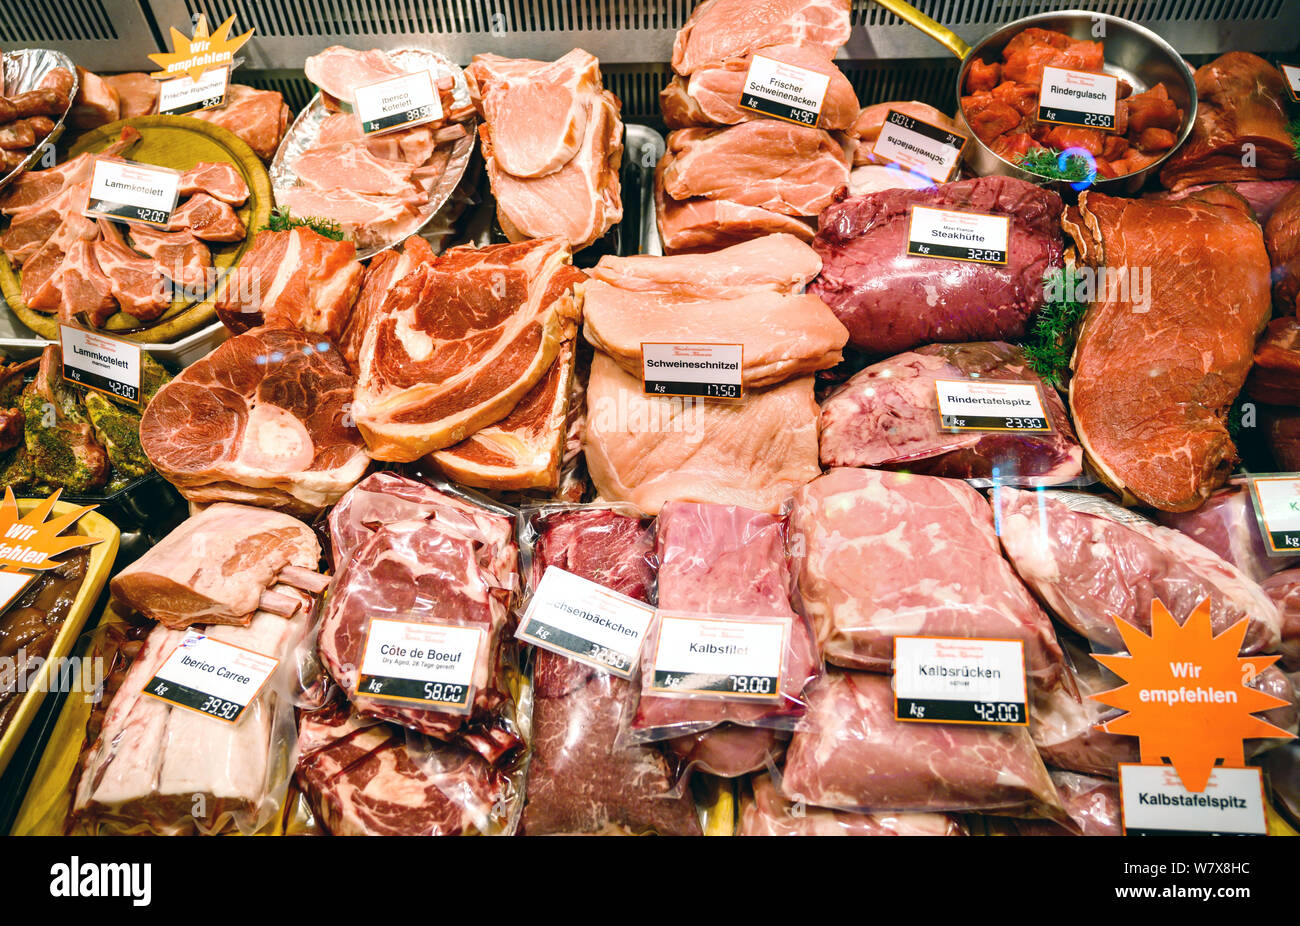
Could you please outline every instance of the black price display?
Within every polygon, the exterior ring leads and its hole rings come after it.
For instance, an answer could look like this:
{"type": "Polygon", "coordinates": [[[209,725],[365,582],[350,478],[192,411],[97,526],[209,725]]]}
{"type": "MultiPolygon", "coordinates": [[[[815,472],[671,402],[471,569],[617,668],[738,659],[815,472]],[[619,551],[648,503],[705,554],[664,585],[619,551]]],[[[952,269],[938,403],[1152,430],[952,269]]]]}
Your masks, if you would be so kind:
{"type": "Polygon", "coordinates": [[[545,643],[551,647],[564,650],[575,655],[601,664],[621,672],[627,672],[631,667],[631,660],[624,654],[586,639],[560,628],[532,619],[526,629],[526,636],[545,643]]]}
{"type": "Polygon", "coordinates": [[[127,401],[134,403],[139,403],[139,389],[132,385],[76,367],[64,364],[64,378],[69,381],[88,388],[118,396],[127,401]]]}
{"type": "Polygon", "coordinates": [[[380,132],[430,117],[434,114],[432,106],[424,105],[363,122],[363,134],[370,134],[380,132]]]}
{"type": "Polygon", "coordinates": [[[1040,121],[1110,130],[1115,127],[1115,115],[1071,110],[1054,107],[1040,110],[1040,121]]]}
{"type": "Polygon", "coordinates": [[[997,417],[969,415],[954,416],[943,416],[942,423],[945,428],[955,430],[986,430],[1040,432],[1051,430],[1048,423],[1044,418],[1028,417],[997,417]]]}
{"type": "Polygon", "coordinates": [[[233,723],[240,717],[245,706],[236,702],[214,696],[171,680],[155,677],[145,685],[145,692],[172,703],[201,712],[225,721],[233,723]]]}
{"type": "Polygon", "coordinates": [[[904,720],[916,720],[1023,725],[1026,720],[1026,706],[1021,703],[909,698],[901,698],[897,698],[897,716],[904,720]]]}
{"type": "Polygon", "coordinates": [[[685,673],[660,670],[656,669],[654,676],[654,686],[658,688],[681,691],[699,691],[730,694],[753,695],[769,697],[778,692],[778,678],[774,676],[721,674],[685,673]]]}
{"type": "Polygon", "coordinates": [[[439,682],[428,682],[416,679],[363,675],[358,680],[357,694],[400,700],[416,701],[461,708],[467,706],[469,697],[469,687],[463,684],[439,682]]]}
{"type": "Polygon", "coordinates": [[[183,115],[194,112],[215,108],[222,105],[225,100],[224,92],[218,94],[179,105],[168,110],[165,114],[170,115],[183,115]]]}
{"type": "Polygon", "coordinates": [[[117,219],[127,222],[138,222],[161,226],[169,225],[171,218],[171,211],[117,203],[100,199],[91,199],[88,204],[87,211],[94,214],[117,219]]]}
{"type": "Polygon", "coordinates": [[[784,120],[810,126],[816,126],[819,116],[818,112],[787,103],[772,100],[752,94],[747,94],[743,97],[742,108],[758,112],[784,120]]]}

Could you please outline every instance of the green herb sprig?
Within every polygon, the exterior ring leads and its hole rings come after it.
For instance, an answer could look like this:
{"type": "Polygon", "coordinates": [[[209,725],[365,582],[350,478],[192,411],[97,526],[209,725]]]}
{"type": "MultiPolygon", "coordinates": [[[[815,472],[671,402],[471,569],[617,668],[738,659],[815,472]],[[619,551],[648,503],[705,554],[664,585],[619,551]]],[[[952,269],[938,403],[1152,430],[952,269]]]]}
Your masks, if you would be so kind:
{"type": "Polygon", "coordinates": [[[345,237],[339,222],[321,217],[294,217],[287,206],[280,206],[272,209],[268,222],[262,230],[277,231],[289,231],[296,227],[306,227],[327,238],[334,241],[342,241],[345,237]]]}
{"type": "Polygon", "coordinates": [[[1049,271],[1044,278],[1045,290],[1062,293],[1061,299],[1047,301],[1040,310],[1030,331],[1023,344],[1023,352],[1031,368],[1046,382],[1055,387],[1063,387],[1073,351],[1078,326],[1087,310],[1087,304],[1076,300],[1073,295],[1077,292],[1077,278],[1072,269],[1049,271]]]}
{"type": "Polygon", "coordinates": [[[1060,166],[1060,152],[1054,149],[1035,149],[1021,156],[1018,162],[1019,166],[1031,172],[1047,178],[1073,182],[1087,181],[1092,169],[1087,159],[1080,155],[1071,155],[1064,161],[1064,167],[1060,166]]]}

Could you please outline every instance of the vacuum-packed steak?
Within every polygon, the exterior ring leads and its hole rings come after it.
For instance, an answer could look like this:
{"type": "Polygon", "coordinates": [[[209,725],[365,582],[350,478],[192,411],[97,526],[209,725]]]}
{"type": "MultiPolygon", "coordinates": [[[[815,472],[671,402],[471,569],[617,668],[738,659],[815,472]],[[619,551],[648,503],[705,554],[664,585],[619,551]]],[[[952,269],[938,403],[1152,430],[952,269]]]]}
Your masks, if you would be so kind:
{"type": "Polygon", "coordinates": [[[935,813],[896,813],[862,814],[806,806],[792,802],[785,798],[769,773],[754,775],[750,782],[751,791],[741,798],[738,835],[745,836],[962,836],[967,832],[954,815],[935,813]]]}
{"type": "Polygon", "coordinates": [[[1086,190],[1062,221],[1075,243],[1080,263],[1130,283],[1128,287],[1107,283],[1105,297],[1096,300],[1085,315],[1073,355],[1070,405],[1080,443],[1105,482],[1128,497],[1169,512],[1195,509],[1226,477],[1238,459],[1224,419],[1250,369],[1255,341],[1270,316],[1269,263],[1261,232],[1242,197],[1221,187],[1171,202],[1114,198],[1086,190]],[[1148,281],[1134,288],[1134,278],[1148,281]]]}

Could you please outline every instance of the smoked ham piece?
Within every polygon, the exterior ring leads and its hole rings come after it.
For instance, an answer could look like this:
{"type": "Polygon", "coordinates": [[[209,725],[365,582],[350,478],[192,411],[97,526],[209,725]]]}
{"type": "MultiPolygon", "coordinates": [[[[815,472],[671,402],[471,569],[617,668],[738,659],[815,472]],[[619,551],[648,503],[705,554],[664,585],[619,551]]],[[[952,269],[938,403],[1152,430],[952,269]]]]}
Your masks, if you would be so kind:
{"type": "Polygon", "coordinates": [[[1086,190],[1061,222],[1077,248],[1079,263],[1130,278],[1139,274],[1151,282],[1140,287],[1106,286],[1105,298],[1094,303],[1085,316],[1073,355],[1070,405],[1078,437],[1103,480],[1118,492],[1164,511],[1195,509],[1227,477],[1238,457],[1223,420],[1250,370],[1255,341],[1270,316],[1269,263],[1262,234],[1245,201],[1230,190],[1215,188],[1173,202],[1121,199],[1086,190]]]}
{"type": "Polygon", "coordinates": [[[144,412],[140,429],[141,444],[156,469],[193,502],[242,501],[304,513],[316,511],[337,501],[364,474],[370,459],[348,413],[355,380],[339,352],[320,336],[289,328],[261,327],[233,338],[165,384],[144,412]]]}
{"type": "Polygon", "coordinates": [[[454,248],[438,256],[418,260],[407,274],[389,286],[373,267],[357,304],[364,324],[357,349],[357,383],[353,415],[375,459],[407,462],[458,443],[477,431],[506,417],[551,367],[565,338],[572,337],[579,312],[572,288],[584,275],[570,265],[570,251],[564,239],[553,237],[512,244],[454,248]],[[372,286],[389,287],[372,293],[372,286]]]}
{"type": "Polygon", "coordinates": [[[1265,241],[1273,267],[1273,285],[1274,303],[1277,313],[1295,316],[1300,310],[1300,187],[1296,187],[1281,201],[1268,219],[1265,228],[1265,241]]]}

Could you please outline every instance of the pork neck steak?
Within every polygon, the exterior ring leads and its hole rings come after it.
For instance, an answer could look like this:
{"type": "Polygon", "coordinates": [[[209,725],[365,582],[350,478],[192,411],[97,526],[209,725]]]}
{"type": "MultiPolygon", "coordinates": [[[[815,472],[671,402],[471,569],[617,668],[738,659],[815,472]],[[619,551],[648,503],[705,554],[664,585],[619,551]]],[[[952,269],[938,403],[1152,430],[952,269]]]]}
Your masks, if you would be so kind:
{"type": "Polygon", "coordinates": [[[1211,624],[1216,635],[1244,619],[1249,621],[1242,647],[1244,654],[1272,650],[1279,640],[1280,620],[1275,604],[1240,570],[1182,533],[1153,524],[1137,514],[1093,496],[1057,491],[1029,492],[1003,488],[996,494],[1002,545],[1017,572],[1062,621],[1093,642],[1116,651],[1124,647],[1115,623],[1118,618],[1150,633],[1152,601],[1159,599],[1180,624],[1203,599],[1211,599],[1211,624]]]}
{"type": "Polygon", "coordinates": [[[823,211],[813,246],[823,260],[823,271],[809,289],[824,300],[849,329],[851,344],[875,355],[895,354],[926,343],[1019,338],[1044,300],[1043,274],[1062,265],[1063,252],[1058,223],[1063,206],[1059,195],[1015,178],[992,176],[940,185],[930,190],[892,189],[848,199],[823,211]],[[912,206],[1005,216],[1011,220],[1007,264],[1001,265],[912,256],[907,253],[912,206]]]}
{"type": "MultiPolygon", "coordinates": [[[[689,736],[713,730],[725,721],[746,726],[789,729],[803,712],[805,687],[821,672],[815,645],[806,622],[790,606],[791,571],[785,548],[785,525],[782,517],[735,506],[671,502],[660,511],[656,548],[660,564],[658,606],[665,611],[746,619],[781,618],[790,624],[781,670],[780,700],[765,703],[649,695],[654,668],[651,658],[641,660],[641,692],[631,724],[634,739],[650,740],[689,736]]],[[[644,653],[656,651],[657,625],[648,633],[644,653]]]]}
{"type": "MultiPolygon", "coordinates": [[[[652,832],[668,835],[699,835],[700,825],[688,790],[674,797],[675,767],[655,744],[616,748],[623,706],[628,700],[630,682],[548,651],[536,650],[533,673],[533,734],[522,831],[532,836],[557,833],[652,832]]],[[[530,577],[534,585],[552,565],[638,600],[648,601],[656,576],[652,531],[644,520],[605,509],[586,509],[549,515],[539,524],[530,577]]]]}
{"type": "Polygon", "coordinates": [[[677,74],[689,75],[704,66],[774,45],[793,45],[807,47],[826,59],[831,59],[850,36],[850,3],[846,0],[772,0],[756,4],[749,0],[706,0],[696,6],[687,22],[676,35],[671,65],[677,74]]]}
{"type": "Polygon", "coordinates": [[[605,255],[589,272],[592,278],[627,291],[678,296],[699,299],[726,299],[758,292],[800,293],[821,269],[821,261],[814,251],[795,236],[784,234],[771,234],[706,254],[665,257],[642,255],[623,257],[605,255]]]}
{"type": "Polygon", "coordinates": [[[1082,474],[1082,454],[1060,397],[1029,368],[1019,348],[1004,342],[974,342],[966,344],[928,345],[864,368],[821,404],[820,458],[823,465],[901,468],[913,473],[954,478],[986,478],[996,473],[1002,481],[1029,478],[1042,485],[1069,480],[1082,474]],[[983,381],[1005,380],[1037,383],[1042,391],[1053,431],[1049,434],[1015,434],[984,432],[953,432],[941,429],[935,381],[973,378],[983,381]]]}
{"type": "Polygon", "coordinates": [[[507,792],[509,781],[475,753],[453,744],[430,742],[408,745],[407,730],[359,717],[344,701],[303,714],[299,732],[300,753],[295,775],[319,824],[331,835],[453,836],[491,831],[493,818],[507,792]]]}
{"type": "Polygon", "coordinates": [[[144,412],[140,430],[141,444],[156,469],[193,502],[245,501],[307,514],[332,504],[363,475],[370,462],[361,437],[348,416],[355,381],[338,351],[320,336],[288,328],[263,327],[236,336],[188,368],[160,390],[144,412]]]}
{"type": "Polygon", "coordinates": [[[1153,507],[1173,512],[1195,508],[1225,479],[1238,458],[1223,419],[1246,379],[1256,339],[1270,316],[1269,264],[1261,232],[1243,199],[1219,187],[1175,202],[1115,198],[1087,191],[1061,222],[1076,244],[1080,262],[1131,285],[1107,285],[1105,296],[1092,304],[1084,318],[1071,363],[1070,405],[1080,442],[1103,479],[1114,489],[1153,507]]]}
{"type": "Polygon", "coordinates": [[[304,72],[308,80],[339,102],[352,105],[354,101],[354,91],[356,87],[403,75],[405,71],[386,52],[376,49],[362,51],[335,44],[304,60],[304,72]]]}
{"type": "Polygon", "coordinates": [[[1300,176],[1300,162],[1293,157],[1293,141],[1287,127],[1289,120],[1287,102],[1289,95],[1281,72],[1264,58],[1245,52],[1230,52],[1195,70],[1197,111],[1191,135],[1161,168],[1160,181],[1167,189],[1178,190],[1194,184],[1241,180],[1258,180],[1300,176]],[[1243,157],[1247,144],[1254,155],[1253,160],[1243,157]]]}
{"type": "Polygon", "coordinates": [[[437,257],[421,261],[377,300],[368,291],[382,276],[368,279],[359,301],[365,304],[365,327],[358,352],[354,416],[375,459],[408,462],[461,441],[472,433],[505,417],[551,367],[565,338],[572,337],[579,312],[572,286],[584,276],[569,264],[569,249],[561,238],[547,238],[515,244],[454,248],[437,257]]]}
{"type": "Polygon", "coordinates": [[[737,505],[775,512],[795,489],[817,476],[817,407],[813,397],[813,376],[801,376],[767,388],[750,390],[742,401],[726,403],[645,395],[641,379],[628,374],[612,359],[599,351],[593,359],[587,394],[587,420],[583,444],[588,470],[602,500],[630,502],[644,512],[655,514],[668,501],[675,499],[737,505]]]}
{"type": "Polygon", "coordinates": [[[500,674],[501,635],[516,579],[516,553],[510,519],[392,474],[377,474],[359,485],[332,511],[330,521],[339,568],[321,628],[318,649],[323,664],[361,715],[398,724],[444,741],[458,740],[494,763],[518,747],[520,739],[506,727],[503,714],[508,701],[500,674]],[[356,689],[372,617],[414,622],[480,628],[484,635],[474,663],[471,710],[467,715],[431,710],[361,695],[356,689]]]}
{"type": "Polygon", "coordinates": [[[665,193],[674,200],[687,200],[697,197],[722,200],[792,216],[816,216],[846,190],[851,160],[841,143],[824,130],[766,119],[718,129],[700,128],[680,129],[669,134],[662,181],[665,193]]]}
{"type": "MultiPolygon", "coordinates": [[[[279,91],[260,90],[244,85],[231,83],[228,88],[225,106],[221,108],[197,111],[188,115],[217,125],[230,131],[246,143],[262,161],[271,161],[285,134],[291,113],[279,91]]],[[[311,216],[318,213],[304,213],[311,216]]]]}
{"type": "MultiPolygon", "coordinates": [[[[762,114],[741,108],[741,96],[754,55],[749,54],[708,64],[694,71],[688,78],[677,75],[660,93],[660,107],[667,126],[672,129],[700,126],[723,126],[765,118],[762,114]]],[[[828,83],[816,127],[827,130],[845,130],[852,126],[859,113],[858,99],[850,82],[823,51],[813,47],[790,45],[773,45],[758,49],[757,54],[784,64],[825,75],[828,83]]]]}
{"type": "Polygon", "coordinates": [[[248,624],[265,592],[280,581],[280,573],[287,567],[316,572],[322,551],[312,528],[285,513],[244,505],[217,502],[188,519],[111,580],[113,597],[150,618],[178,630],[194,624],[248,624]]]}
{"type": "Polygon", "coordinates": [[[661,160],[655,175],[655,202],[657,222],[665,253],[686,255],[698,251],[710,251],[777,234],[811,243],[815,232],[810,219],[782,214],[766,209],[738,204],[730,201],[697,197],[679,201],[664,193],[662,180],[666,162],[661,160]]]}
{"type": "Polygon", "coordinates": [[[356,257],[356,247],[352,241],[333,241],[301,225],[289,231],[261,231],[251,248],[229,274],[214,309],[226,326],[237,333],[265,324],[292,328],[323,335],[335,343],[340,341],[361,285],[365,267],[356,257]]]}
{"type": "Polygon", "coordinates": [[[1064,816],[1058,796],[1026,728],[902,722],[895,720],[893,693],[889,676],[832,669],[812,688],[805,728],[795,732],[787,756],[781,790],[787,798],[823,807],[857,811],[986,811],[1004,815],[1044,817],[1061,820],[1064,816]]]}
{"type": "Polygon", "coordinates": [[[979,493],[961,481],[869,470],[834,469],[795,492],[790,528],[803,611],[811,618],[823,656],[834,665],[887,673],[892,663],[896,635],[1016,639],[1024,641],[1027,669],[1034,680],[1049,689],[1059,683],[1063,673],[1061,652],[1049,619],[999,553],[992,509],[979,493]]]}
{"type": "Polygon", "coordinates": [[[861,814],[813,807],[799,808],[784,797],[769,772],[752,776],[749,789],[740,799],[738,835],[747,836],[963,836],[967,832],[956,816],[936,813],[897,813],[861,814]]]}

